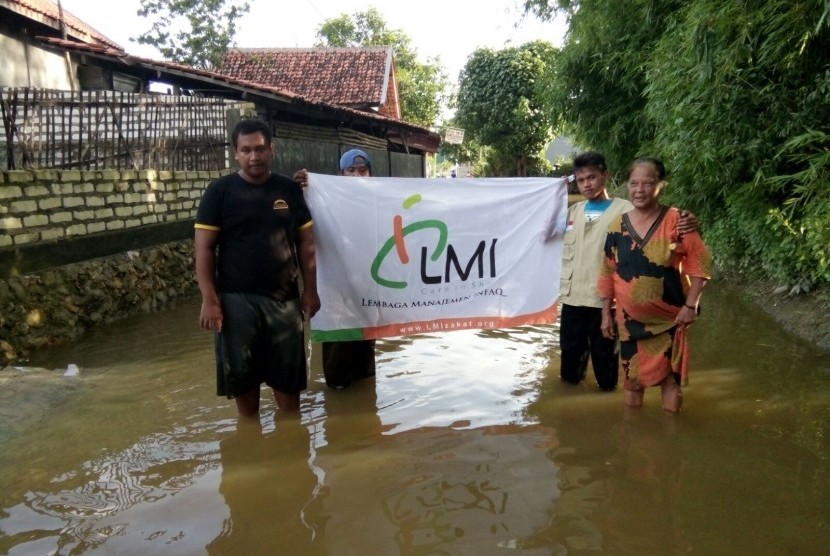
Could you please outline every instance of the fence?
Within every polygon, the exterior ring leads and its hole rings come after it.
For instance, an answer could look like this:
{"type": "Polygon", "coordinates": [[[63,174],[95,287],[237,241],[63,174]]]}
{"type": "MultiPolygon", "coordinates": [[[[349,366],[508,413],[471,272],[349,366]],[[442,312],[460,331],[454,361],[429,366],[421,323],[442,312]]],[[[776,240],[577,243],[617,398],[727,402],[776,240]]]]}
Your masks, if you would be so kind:
{"type": "Polygon", "coordinates": [[[0,140],[0,166],[8,170],[20,169],[131,170],[213,170],[227,167],[227,110],[240,109],[244,103],[222,99],[108,91],[69,91],[26,88],[3,88],[0,92],[4,132],[0,140]]]}

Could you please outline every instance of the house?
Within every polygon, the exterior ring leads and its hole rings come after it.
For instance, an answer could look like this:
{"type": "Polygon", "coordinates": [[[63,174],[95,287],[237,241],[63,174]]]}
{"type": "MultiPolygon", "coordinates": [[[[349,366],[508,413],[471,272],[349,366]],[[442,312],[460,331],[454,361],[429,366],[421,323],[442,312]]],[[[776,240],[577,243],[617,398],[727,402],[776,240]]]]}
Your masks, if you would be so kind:
{"type": "MultiPolygon", "coordinates": [[[[425,177],[426,155],[437,152],[440,142],[440,135],[422,127],[372,111],[360,110],[305,96],[292,91],[228,76],[218,72],[194,68],[180,64],[131,56],[122,50],[101,45],[44,37],[42,41],[43,47],[59,53],[68,53],[77,60],[80,67],[95,68],[103,75],[120,75],[139,83],[137,90],[145,92],[150,82],[173,83],[186,97],[252,103],[258,116],[269,122],[279,138],[280,149],[275,160],[275,170],[288,174],[301,167],[321,173],[333,173],[340,154],[349,147],[365,148],[373,158],[373,169],[377,175],[425,177]]],[[[81,89],[107,89],[107,83],[81,81],[81,89]]]]}
{"type": "Polygon", "coordinates": [[[76,64],[64,53],[51,51],[42,47],[36,37],[40,36],[69,39],[87,44],[94,44],[121,50],[120,46],[67,11],[62,9],[53,0],[0,0],[0,50],[3,54],[2,85],[10,87],[32,87],[69,90],[76,89],[76,64]]]}
{"type": "Polygon", "coordinates": [[[401,114],[392,47],[327,48],[279,48],[233,49],[226,53],[218,72],[231,77],[295,92],[305,97],[318,99],[333,104],[364,111],[370,111],[395,119],[401,119],[401,114]]]}
{"type": "Polygon", "coordinates": [[[11,54],[3,61],[10,66],[0,74],[0,98],[6,110],[0,144],[0,164],[9,169],[23,168],[200,170],[224,167],[233,160],[226,151],[228,125],[244,104],[270,123],[280,141],[274,170],[288,174],[301,167],[318,172],[334,172],[341,152],[359,146],[371,154],[376,175],[425,176],[427,155],[438,151],[440,135],[401,119],[391,48],[327,49],[281,49],[253,52],[235,51],[240,57],[228,56],[228,66],[241,75],[202,70],[179,64],[132,56],[121,47],[48,0],[0,0],[0,39],[11,54]],[[160,82],[170,84],[168,95],[153,92],[149,85],[160,82]],[[341,70],[323,69],[326,59],[332,61],[341,70]],[[270,83],[262,72],[269,67],[270,83]],[[252,60],[269,61],[256,66],[252,60]]]}

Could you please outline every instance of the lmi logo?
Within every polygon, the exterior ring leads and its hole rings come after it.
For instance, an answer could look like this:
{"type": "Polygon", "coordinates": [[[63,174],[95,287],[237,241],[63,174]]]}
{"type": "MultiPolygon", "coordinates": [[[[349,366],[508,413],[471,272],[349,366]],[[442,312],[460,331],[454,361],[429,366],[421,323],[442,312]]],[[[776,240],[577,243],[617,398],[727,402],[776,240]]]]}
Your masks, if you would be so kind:
{"type": "MultiPolygon", "coordinates": [[[[391,280],[380,276],[380,269],[387,257],[394,249],[401,264],[408,265],[411,261],[406,248],[405,237],[420,230],[433,229],[438,232],[438,240],[430,255],[426,246],[421,247],[420,260],[420,280],[424,284],[450,283],[454,274],[463,282],[468,280],[475,264],[477,268],[477,278],[484,279],[485,265],[489,271],[489,277],[495,278],[496,274],[495,253],[497,238],[489,240],[489,250],[487,240],[481,240],[463,269],[454,245],[448,243],[448,228],[445,222],[434,219],[420,220],[404,226],[402,215],[395,215],[393,219],[393,234],[379,250],[371,266],[371,278],[381,286],[396,289],[403,289],[408,286],[408,282],[391,280]],[[443,273],[436,275],[427,275],[428,258],[434,263],[444,256],[443,273]],[[485,261],[485,252],[487,252],[487,261],[485,261]]],[[[423,199],[419,193],[404,199],[403,209],[409,209],[423,199]]]]}

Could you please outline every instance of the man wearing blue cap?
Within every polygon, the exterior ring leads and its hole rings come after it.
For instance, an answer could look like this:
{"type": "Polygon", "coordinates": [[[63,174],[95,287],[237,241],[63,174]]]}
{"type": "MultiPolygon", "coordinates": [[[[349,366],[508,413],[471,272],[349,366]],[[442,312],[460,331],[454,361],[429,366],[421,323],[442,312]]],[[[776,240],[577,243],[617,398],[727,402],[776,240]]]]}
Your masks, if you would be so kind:
{"type": "MultiPolygon", "coordinates": [[[[323,369],[326,383],[330,388],[341,389],[350,386],[353,381],[375,375],[375,339],[322,343],[323,369]]],[[[362,149],[351,149],[342,154],[339,162],[338,175],[353,177],[372,177],[370,157],[362,149]]],[[[295,182],[304,187],[308,185],[308,174],[306,169],[296,171],[293,177],[295,182]]]]}

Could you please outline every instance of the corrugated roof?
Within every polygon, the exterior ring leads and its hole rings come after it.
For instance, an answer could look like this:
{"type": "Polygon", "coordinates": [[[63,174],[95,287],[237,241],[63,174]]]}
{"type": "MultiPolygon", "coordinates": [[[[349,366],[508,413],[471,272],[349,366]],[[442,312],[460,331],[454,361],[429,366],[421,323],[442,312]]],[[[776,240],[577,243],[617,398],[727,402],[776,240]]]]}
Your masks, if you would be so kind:
{"type": "MultiPolygon", "coordinates": [[[[56,3],[51,0],[0,0],[0,7],[5,7],[19,14],[49,26],[60,31],[60,11],[56,3]]],[[[67,30],[67,35],[83,42],[104,44],[123,51],[122,47],[95,29],[84,22],[64,8],[63,17],[67,30]]]]}
{"type": "Polygon", "coordinates": [[[248,81],[293,91],[305,96],[344,106],[359,107],[379,107],[386,103],[387,84],[394,77],[391,47],[357,47],[353,48],[263,48],[233,49],[226,54],[219,70],[223,74],[248,81]]]}

